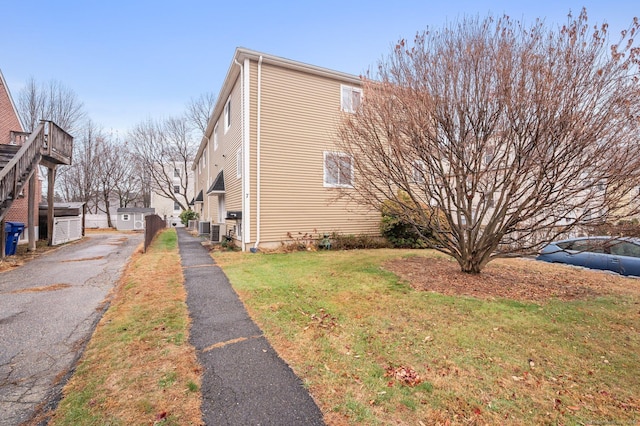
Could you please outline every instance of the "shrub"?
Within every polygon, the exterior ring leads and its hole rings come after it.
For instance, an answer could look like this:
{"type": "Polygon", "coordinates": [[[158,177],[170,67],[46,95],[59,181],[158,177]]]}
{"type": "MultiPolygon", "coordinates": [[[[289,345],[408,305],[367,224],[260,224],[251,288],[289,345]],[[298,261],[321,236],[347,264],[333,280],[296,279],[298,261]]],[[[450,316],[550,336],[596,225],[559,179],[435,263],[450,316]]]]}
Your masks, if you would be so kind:
{"type": "Polygon", "coordinates": [[[426,248],[437,243],[437,233],[449,228],[443,212],[426,205],[421,206],[422,210],[427,212],[428,219],[421,217],[418,213],[414,203],[405,193],[399,192],[398,197],[398,201],[389,200],[384,203],[381,210],[382,217],[380,227],[381,233],[389,242],[394,248],[426,248]],[[420,234],[416,229],[412,223],[416,224],[420,230],[420,234]],[[410,217],[406,217],[406,211],[411,212],[410,217]],[[409,208],[402,208],[406,206],[409,208]]]}
{"type": "Polygon", "coordinates": [[[190,220],[195,220],[199,219],[199,214],[194,211],[190,209],[188,210],[184,210],[179,216],[180,220],[183,225],[188,226],[189,219],[190,220]]]}
{"type": "Polygon", "coordinates": [[[385,238],[368,235],[343,235],[336,232],[329,234],[320,234],[315,229],[313,233],[301,233],[300,231],[296,237],[291,232],[287,233],[288,241],[283,241],[280,248],[277,252],[313,251],[326,249],[337,250],[370,249],[391,247],[389,243],[385,238]]]}
{"type": "Polygon", "coordinates": [[[387,248],[391,246],[385,238],[367,235],[343,235],[333,232],[330,237],[331,243],[331,249],[338,250],[368,249],[387,248]]]}

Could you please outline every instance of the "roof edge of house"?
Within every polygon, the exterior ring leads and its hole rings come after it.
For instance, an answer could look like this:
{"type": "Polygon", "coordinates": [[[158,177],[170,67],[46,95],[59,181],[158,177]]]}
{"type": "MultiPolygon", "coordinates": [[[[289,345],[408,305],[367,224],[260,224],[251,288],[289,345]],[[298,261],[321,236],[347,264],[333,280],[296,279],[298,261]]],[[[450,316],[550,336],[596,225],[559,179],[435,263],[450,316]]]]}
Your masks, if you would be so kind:
{"type": "Polygon", "coordinates": [[[361,80],[360,76],[334,70],[327,68],[285,58],[278,56],[241,47],[237,47],[224,80],[223,84],[217,97],[213,111],[209,118],[206,130],[201,141],[192,166],[192,170],[196,169],[198,161],[202,154],[206,145],[209,141],[215,125],[213,118],[221,114],[225,103],[230,94],[237,77],[240,72],[240,68],[236,63],[242,63],[246,59],[258,61],[262,58],[262,62],[282,67],[315,75],[339,79],[351,84],[360,84],[361,80]]]}

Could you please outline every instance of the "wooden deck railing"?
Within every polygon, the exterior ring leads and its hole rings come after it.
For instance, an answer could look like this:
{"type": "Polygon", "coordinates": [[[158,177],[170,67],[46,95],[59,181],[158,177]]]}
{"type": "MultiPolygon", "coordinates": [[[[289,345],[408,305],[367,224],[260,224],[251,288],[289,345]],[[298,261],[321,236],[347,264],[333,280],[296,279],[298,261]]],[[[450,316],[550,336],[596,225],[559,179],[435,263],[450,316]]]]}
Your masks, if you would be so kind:
{"type": "Polygon", "coordinates": [[[70,165],[72,160],[73,138],[70,134],[51,121],[42,121],[41,124],[45,123],[45,138],[42,155],[52,162],[58,164],[70,165]]]}
{"type": "Polygon", "coordinates": [[[18,195],[43,156],[50,162],[57,164],[71,164],[73,141],[73,137],[51,121],[42,121],[29,136],[23,132],[11,132],[11,140],[13,144],[22,144],[19,150],[11,160],[0,172],[0,220],[4,218],[6,212],[18,195]]]}

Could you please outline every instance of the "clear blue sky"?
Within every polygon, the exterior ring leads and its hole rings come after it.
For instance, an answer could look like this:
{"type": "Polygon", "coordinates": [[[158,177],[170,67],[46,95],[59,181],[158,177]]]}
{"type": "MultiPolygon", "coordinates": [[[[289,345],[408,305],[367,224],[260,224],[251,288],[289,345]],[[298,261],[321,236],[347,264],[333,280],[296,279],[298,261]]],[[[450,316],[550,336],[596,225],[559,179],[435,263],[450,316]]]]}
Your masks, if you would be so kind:
{"type": "Polygon", "coordinates": [[[141,120],[181,114],[188,100],[206,92],[218,93],[236,47],[240,46],[295,60],[354,74],[360,74],[376,63],[401,38],[412,39],[416,33],[429,27],[437,27],[463,16],[507,15],[530,23],[539,17],[554,26],[564,23],[570,10],[576,14],[585,6],[592,24],[607,22],[616,33],[628,26],[634,16],[640,16],[640,3],[636,0],[587,1],[555,0],[522,1],[516,0],[466,0],[424,1],[402,0],[373,1],[325,0],[276,1],[160,0],[0,0],[0,67],[15,98],[30,76],[43,83],[55,79],[72,89],[84,103],[90,118],[106,130],[115,129],[122,135],[141,120]]]}

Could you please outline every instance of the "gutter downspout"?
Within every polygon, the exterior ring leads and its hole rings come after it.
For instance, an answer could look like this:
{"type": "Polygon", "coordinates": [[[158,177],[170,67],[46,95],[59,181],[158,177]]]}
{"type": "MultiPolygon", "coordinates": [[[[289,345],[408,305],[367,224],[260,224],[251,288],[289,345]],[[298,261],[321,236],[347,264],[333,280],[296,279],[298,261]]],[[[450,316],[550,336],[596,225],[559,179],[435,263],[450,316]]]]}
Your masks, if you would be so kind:
{"type": "Polygon", "coordinates": [[[256,240],[253,248],[257,251],[260,241],[261,233],[261,72],[263,57],[261,54],[258,61],[257,80],[257,118],[256,116],[257,123],[256,128],[257,160],[257,179],[256,200],[257,198],[256,207],[256,240]]]}
{"type": "MultiPolygon", "coordinates": [[[[241,136],[241,149],[245,150],[244,149],[244,86],[244,68],[242,64],[234,57],[234,63],[240,67],[240,73],[239,73],[241,85],[241,121],[242,125],[241,136]]],[[[241,178],[242,180],[241,189],[242,193],[241,200],[241,207],[243,214],[242,220],[246,219],[245,218],[245,199],[244,195],[245,189],[245,174],[243,169],[241,178]]],[[[241,240],[241,247],[242,251],[245,251],[245,247],[244,243],[245,237],[245,233],[243,229],[241,240]]],[[[244,161],[242,166],[244,169],[244,161]]],[[[244,157],[244,152],[242,154],[244,157]]]]}
{"type": "MultiPolygon", "coordinates": [[[[207,155],[205,156],[206,162],[206,180],[203,186],[203,190],[208,187],[210,180],[210,163],[209,159],[210,145],[210,138],[205,135],[202,136],[207,140],[206,148],[205,148],[207,155]]],[[[211,214],[209,206],[208,196],[203,191],[203,210],[206,204],[207,216],[207,220],[210,221],[211,219],[211,214]],[[204,203],[204,199],[208,199],[206,203],[204,203]]],[[[194,191],[194,196],[198,194],[194,191]]],[[[198,179],[193,179],[196,180],[198,179]]]]}
{"type": "Polygon", "coordinates": [[[234,62],[240,66],[241,86],[241,121],[242,125],[241,136],[242,172],[242,215],[243,213],[242,222],[243,226],[241,240],[242,251],[246,251],[246,247],[247,241],[250,241],[251,226],[250,203],[250,59],[244,58],[244,64],[240,64],[235,58],[234,62]]]}

